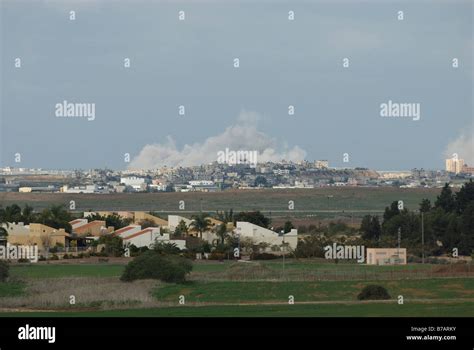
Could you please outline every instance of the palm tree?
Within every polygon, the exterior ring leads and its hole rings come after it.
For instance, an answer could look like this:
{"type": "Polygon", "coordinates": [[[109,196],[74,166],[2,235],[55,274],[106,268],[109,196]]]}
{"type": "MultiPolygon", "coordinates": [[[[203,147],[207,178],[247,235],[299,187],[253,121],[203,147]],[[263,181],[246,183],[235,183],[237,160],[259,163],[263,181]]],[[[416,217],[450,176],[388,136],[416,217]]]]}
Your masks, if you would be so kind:
{"type": "Polygon", "coordinates": [[[200,238],[202,238],[202,233],[209,230],[211,227],[211,222],[209,218],[208,219],[208,214],[204,213],[200,213],[199,215],[195,215],[191,218],[193,219],[190,226],[191,226],[193,230],[199,232],[200,238]]]}
{"type": "Polygon", "coordinates": [[[35,221],[36,216],[34,213],[34,208],[28,205],[25,205],[25,206],[23,209],[21,214],[22,220],[25,224],[28,224],[35,221]]]}
{"type": "Polygon", "coordinates": [[[227,224],[225,223],[223,223],[219,225],[216,232],[219,237],[220,237],[222,245],[223,243],[224,245],[225,239],[227,236],[228,232],[227,228],[227,224]]]}

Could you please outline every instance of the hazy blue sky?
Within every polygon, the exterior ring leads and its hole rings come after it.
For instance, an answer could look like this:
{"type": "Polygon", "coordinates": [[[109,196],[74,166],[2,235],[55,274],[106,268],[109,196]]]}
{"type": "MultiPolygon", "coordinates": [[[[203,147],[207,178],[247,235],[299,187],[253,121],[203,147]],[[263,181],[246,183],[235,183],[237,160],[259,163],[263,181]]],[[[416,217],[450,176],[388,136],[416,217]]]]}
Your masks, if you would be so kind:
{"type": "Polygon", "coordinates": [[[57,168],[127,167],[122,155],[130,153],[135,166],[157,166],[167,162],[184,165],[216,158],[215,153],[225,147],[264,151],[273,159],[280,156],[310,159],[328,159],[333,166],[365,166],[376,169],[444,168],[445,152],[455,152],[473,163],[472,134],[473,126],[473,1],[347,2],[291,1],[278,3],[238,1],[207,2],[203,1],[21,1],[3,0],[2,5],[2,77],[0,165],[57,168]],[[55,105],[65,100],[72,102],[96,103],[95,121],[55,117],[55,105]],[[409,118],[381,118],[380,104],[388,101],[421,103],[421,120],[414,121],[409,118]],[[14,155],[18,151],[22,156],[22,164],[14,164],[14,155]],[[131,69],[123,68],[123,59],[131,58],[131,69]],[[350,58],[350,68],[342,68],[343,57],[350,58]],[[178,116],[178,105],[185,105],[186,115],[178,116]],[[180,9],[186,12],[186,21],[177,20],[180,9]],[[397,21],[398,10],[404,10],[405,20],[397,21]],[[240,69],[233,68],[233,58],[240,58],[240,69]],[[459,69],[452,68],[452,58],[459,58],[459,69]],[[295,115],[288,116],[288,105],[295,105],[295,115]],[[23,61],[20,70],[14,66],[17,56],[23,61]],[[76,11],[76,21],[69,21],[70,10],[76,11]],[[295,11],[295,21],[288,21],[289,10],[295,11]],[[342,162],[345,151],[351,156],[348,164],[342,162]]]}

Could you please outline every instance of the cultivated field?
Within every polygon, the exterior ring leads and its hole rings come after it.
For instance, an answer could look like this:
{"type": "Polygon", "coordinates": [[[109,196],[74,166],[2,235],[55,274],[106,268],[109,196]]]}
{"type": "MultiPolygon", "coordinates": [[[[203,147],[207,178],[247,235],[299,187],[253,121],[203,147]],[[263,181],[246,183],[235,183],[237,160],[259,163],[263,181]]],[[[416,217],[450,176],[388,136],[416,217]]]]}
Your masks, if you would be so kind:
{"type": "Polygon", "coordinates": [[[403,200],[406,207],[413,210],[418,208],[419,204],[424,197],[433,201],[439,193],[439,189],[428,189],[420,188],[414,189],[386,188],[362,188],[358,187],[350,188],[332,187],[333,188],[297,189],[231,190],[212,193],[195,192],[181,193],[140,193],[118,194],[70,194],[48,193],[0,193],[0,203],[4,206],[14,204],[24,205],[28,204],[37,210],[48,207],[54,204],[68,205],[71,200],[75,200],[77,212],[92,210],[136,210],[161,212],[165,218],[168,213],[192,213],[202,210],[211,213],[218,211],[233,209],[234,212],[243,211],[259,210],[274,219],[286,217],[297,218],[343,218],[361,217],[368,213],[380,213],[393,201],[403,200]],[[185,210],[178,210],[178,204],[182,199],[185,203],[185,210]],[[288,203],[291,199],[295,204],[294,210],[288,210],[288,203]]]}
{"type": "Polygon", "coordinates": [[[283,260],[259,262],[196,262],[188,281],[184,284],[170,284],[149,280],[125,283],[118,280],[127,260],[116,260],[111,263],[98,263],[90,258],[83,261],[46,263],[11,266],[11,281],[0,285],[0,316],[26,315],[33,316],[441,316],[474,316],[474,265],[441,265],[371,266],[352,264],[337,264],[316,260],[287,260],[283,266],[283,260]],[[357,301],[357,295],[366,284],[378,284],[384,286],[392,297],[389,301],[357,301]],[[404,297],[404,305],[398,305],[397,299],[400,294],[404,297]],[[185,299],[185,305],[179,305],[179,299],[183,295],[185,299]],[[294,298],[294,306],[288,303],[290,295],[294,298]],[[71,295],[75,297],[75,305],[70,304],[71,295]]]}

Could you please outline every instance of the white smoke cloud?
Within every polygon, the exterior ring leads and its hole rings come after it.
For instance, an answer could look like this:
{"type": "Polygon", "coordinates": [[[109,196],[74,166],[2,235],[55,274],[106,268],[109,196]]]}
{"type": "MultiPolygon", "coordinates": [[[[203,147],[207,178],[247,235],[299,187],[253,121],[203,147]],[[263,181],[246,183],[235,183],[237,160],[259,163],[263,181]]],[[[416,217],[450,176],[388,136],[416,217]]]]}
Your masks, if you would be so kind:
{"type": "Polygon", "coordinates": [[[221,134],[207,138],[204,142],[188,145],[187,143],[181,150],[177,147],[173,138],[168,135],[166,143],[156,144],[147,144],[132,161],[129,168],[134,169],[152,169],[164,166],[194,166],[217,161],[218,152],[227,149],[237,151],[241,150],[258,151],[258,162],[275,161],[279,161],[284,160],[297,162],[305,159],[306,153],[304,150],[297,146],[290,148],[285,144],[279,146],[275,139],[258,130],[257,125],[260,117],[256,112],[243,112],[239,116],[236,123],[226,128],[221,134]]]}
{"type": "Polygon", "coordinates": [[[459,136],[448,144],[445,150],[444,158],[451,158],[456,153],[460,159],[464,159],[465,163],[466,163],[470,166],[474,166],[474,125],[469,125],[467,128],[462,130],[459,136]]]}

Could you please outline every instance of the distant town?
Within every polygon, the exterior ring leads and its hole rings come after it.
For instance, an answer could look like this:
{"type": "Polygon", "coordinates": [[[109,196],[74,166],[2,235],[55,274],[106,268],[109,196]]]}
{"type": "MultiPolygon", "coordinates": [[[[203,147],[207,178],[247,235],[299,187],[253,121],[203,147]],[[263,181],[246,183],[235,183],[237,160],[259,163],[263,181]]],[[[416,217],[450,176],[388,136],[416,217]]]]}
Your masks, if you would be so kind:
{"type": "Polygon", "coordinates": [[[18,192],[29,193],[33,192],[62,193],[121,193],[144,192],[191,192],[195,191],[210,192],[223,191],[229,189],[256,189],[269,188],[284,189],[352,186],[379,187],[387,186],[405,188],[440,188],[448,181],[452,187],[459,187],[474,175],[474,167],[468,166],[461,158],[446,159],[445,170],[436,170],[416,169],[401,171],[378,171],[365,168],[332,168],[327,160],[303,161],[298,163],[290,162],[272,162],[253,164],[225,164],[216,162],[205,165],[189,167],[166,167],[150,170],[118,170],[102,169],[80,170],[52,170],[8,167],[0,168],[0,192],[18,192]]]}

